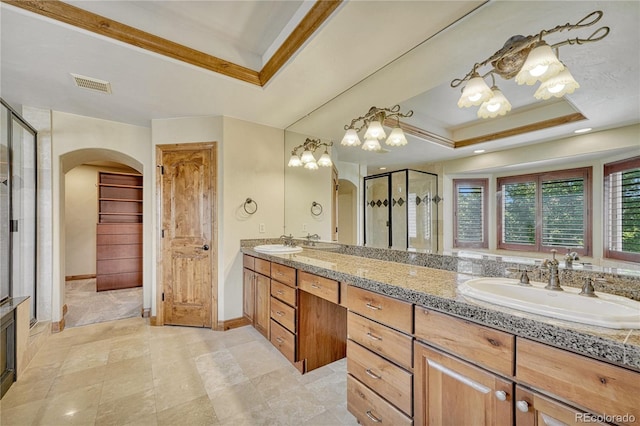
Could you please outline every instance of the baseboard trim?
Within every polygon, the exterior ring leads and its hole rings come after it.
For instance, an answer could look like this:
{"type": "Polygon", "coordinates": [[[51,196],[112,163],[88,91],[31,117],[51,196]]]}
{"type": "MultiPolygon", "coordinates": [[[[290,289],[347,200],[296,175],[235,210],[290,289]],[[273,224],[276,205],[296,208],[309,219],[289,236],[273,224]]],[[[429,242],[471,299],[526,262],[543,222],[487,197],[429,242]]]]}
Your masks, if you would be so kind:
{"type": "Polygon", "coordinates": [[[157,316],[150,316],[149,318],[149,322],[151,326],[157,326],[159,325],[157,320],[157,316]]]}
{"type": "Polygon", "coordinates": [[[239,317],[241,318],[236,318],[224,321],[218,321],[218,324],[215,330],[218,331],[226,331],[235,328],[237,328],[248,325],[251,325],[251,322],[245,317],[239,317]]]}
{"type": "Polygon", "coordinates": [[[65,279],[67,281],[79,280],[90,279],[96,278],[96,274],[86,274],[84,275],[76,275],[66,276],[65,279]]]}
{"type": "Polygon", "coordinates": [[[64,318],[57,322],[51,322],[51,332],[54,333],[58,333],[64,330],[65,325],[65,321],[64,318]]]}
{"type": "Polygon", "coordinates": [[[64,304],[62,308],[62,314],[63,318],[65,317],[68,311],[68,308],[66,304],[64,304]]]}
{"type": "Polygon", "coordinates": [[[142,318],[150,318],[150,314],[151,310],[150,308],[142,308],[141,314],[142,318]]]}

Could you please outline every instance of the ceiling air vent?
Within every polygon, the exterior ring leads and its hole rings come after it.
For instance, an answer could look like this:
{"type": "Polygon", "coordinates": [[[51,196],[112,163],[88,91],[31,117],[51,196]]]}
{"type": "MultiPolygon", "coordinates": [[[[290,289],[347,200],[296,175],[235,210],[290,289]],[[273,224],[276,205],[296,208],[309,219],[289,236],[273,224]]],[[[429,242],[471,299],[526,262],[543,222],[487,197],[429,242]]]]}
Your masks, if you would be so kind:
{"type": "Polygon", "coordinates": [[[71,73],[77,86],[83,88],[105,93],[112,94],[110,83],[109,82],[90,77],[88,77],[71,73]]]}

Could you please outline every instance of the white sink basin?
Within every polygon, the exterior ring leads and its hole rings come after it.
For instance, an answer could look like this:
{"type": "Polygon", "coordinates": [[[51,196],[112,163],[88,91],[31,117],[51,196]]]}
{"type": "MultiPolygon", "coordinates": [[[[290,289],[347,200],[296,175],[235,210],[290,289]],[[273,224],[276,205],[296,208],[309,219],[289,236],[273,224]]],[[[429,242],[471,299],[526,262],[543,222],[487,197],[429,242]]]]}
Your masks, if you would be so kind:
{"type": "Polygon", "coordinates": [[[281,244],[269,244],[265,245],[258,245],[253,248],[255,251],[267,254],[287,254],[298,253],[304,250],[300,247],[294,247],[288,246],[281,244]]]}
{"type": "Polygon", "coordinates": [[[597,298],[579,296],[580,289],[569,287],[563,287],[564,291],[552,291],[544,289],[545,284],[533,282],[531,287],[517,285],[519,280],[502,278],[477,278],[468,281],[459,287],[459,291],[466,296],[487,302],[545,316],[587,324],[617,329],[640,329],[640,302],[623,297],[609,294],[596,292],[597,298]]]}

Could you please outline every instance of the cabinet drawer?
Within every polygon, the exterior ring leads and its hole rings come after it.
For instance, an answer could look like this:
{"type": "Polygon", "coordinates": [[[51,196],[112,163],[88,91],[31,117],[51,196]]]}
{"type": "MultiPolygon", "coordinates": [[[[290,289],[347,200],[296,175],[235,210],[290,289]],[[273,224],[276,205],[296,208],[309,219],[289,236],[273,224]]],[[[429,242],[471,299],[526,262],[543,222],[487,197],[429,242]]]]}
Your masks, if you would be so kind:
{"type": "Polygon", "coordinates": [[[270,341],[291,363],[295,363],[295,335],[290,332],[275,321],[271,319],[271,332],[270,341]]]}
{"type": "Polygon", "coordinates": [[[256,258],[255,259],[255,268],[254,270],[259,273],[268,277],[270,277],[271,263],[271,262],[262,259],[256,258]]]}
{"type": "Polygon", "coordinates": [[[271,295],[276,298],[292,306],[296,306],[297,297],[296,296],[296,289],[287,285],[281,283],[272,279],[271,282],[271,295]]]}
{"type": "Polygon", "coordinates": [[[346,296],[348,309],[381,323],[409,334],[413,334],[413,305],[409,303],[378,294],[370,291],[355,287],[349,285],[346,296]]]}
{"type": "Polygon", "coordinates": [[[628,414],[640,420],[640,405],[637,400],[640,393],[640,373],[615,366],[529,340],[518,338],[517,343],[517,353],[516,378],[536,388],[547,391],[569,401],[574,401],[577,405],[601,414],[628,414]]]}
{"type": "Polygon", "coordinates": [[[347,375],[347,408],[357,419],[360,424],[365,425],[412,425],[413,421],[397,409],[376,394],[350,375],[347,375]]]}
{"type": "Polygon", "coordinates": [[[347,372],[352,375],[401,410],[407,415],[412,416],[413,402],[412,396],[413,375],[401,368],[368,350],[357,344],[352,341],[347,341],[347,372]]]}
{"type": "Polygon", "coordinates": [[[352,312],[348,312],[348,338],[358,343],[368,349],[408,369],[412,369],[412,337],[403,334],[386,326],[379,324],[352,312]]]}
{"type": "Polygon", "coordinates": [[[254,270],[255,264],[255,258],[251,256],[245,255],[243,255],[243,267],[252,270],[254,270]]]}
{"type": "Polygon", "coordinates": [[[271,297],[271,305],[270,314],[271,318],[277,321],[285,327],[290,331],[294,333],[296,332],[295,309],[288,305],[273,297],[271,297]]]}
{"type": "Polygon", "coordinates": [[[304,272],[299,272],[298,285],[300,289],[337,304],[339,303],[339,283],[336,281],[304,272]]]}
{"type": "Polygon", "coordinates": [[[292,287],[296,287],[296,270],[293,268],[275,263],[271,263],[271,278],[288,285],[292,287]]]}
{"type": "Polygon", "coordinates": [[[471,362],[507,376],[514,375],[515,339],[513,335],[444,314],[428,310],[417,306],[415,310],[415,334],[416,338],[444,349],[471,362]]]}

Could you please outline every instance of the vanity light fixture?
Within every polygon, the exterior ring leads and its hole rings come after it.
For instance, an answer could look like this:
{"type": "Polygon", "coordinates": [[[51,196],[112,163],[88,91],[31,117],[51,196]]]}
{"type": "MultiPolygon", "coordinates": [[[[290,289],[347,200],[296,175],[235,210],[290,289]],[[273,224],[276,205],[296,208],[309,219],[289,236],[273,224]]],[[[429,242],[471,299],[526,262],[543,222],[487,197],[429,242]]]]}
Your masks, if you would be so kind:
{"type": "Polygon", "coordinates": [[[343,126],[346,132],[341,142],[343,146],[357,146],[362,144],[362,150],[377,151],[382,150],[379,140],[386,139],[385,143],[390,146],[402,146],[407,144],[407,140],[400,126],[399,119],[413,116],[413,111],[411,110],[406,113],[400,112],[400,104],[389,108],[380,108],[372,106],[366,114],[352,120],[350,124],[343,126]],[[396,118],[396,125],[392,130],[388,138],[383,127],[386,119],[392,119],[396,118]],[[363,145],[357,133],[366,128],[364,136],[365,141],[363,145]]]}
{"type": "Polygon", "coordinates": [[[610,28],[605,26],[598,29],[585,39],[577,37],[549,45],[542,37],[561,31],[569,31],[590,26],[599,21],[603,15],[603,11],[594,11],[575,24],[567,23],[548,30],[541,30],[538,34],[528,36],[516,35],[509,38],[501,49],[485,60],[475,64],[470,72],[461,79],[454,79],[450,84],[454,89],[466,82],[458,103],[458,107],[480,106],[477,117],[488,118],[504,115],[511,110],[511,105],[496,85],[494,74],[508,80],[514,78],[518,85],[531,85],[542,82],[533,96],[537,99],[548,99],[552,97],[560,97],[572,93],[580,87],[564,64],[558,60],[558,50],[560,46],[600,41],[608,35],[610,28]],[[490,74],[493,84],[490,88],[484,80],[490,74]],[[480,75],[480,69],[489,65],[492,67],[484,74],[480,75]]]}
{"type": "Polygon", "coordinates": [[[321,141],[320,139],[313,139],[307,138],[304,143],[295,147],[292,151],[288,164],[289,167],[298,167],[303,166],[307,169],[316,170],[320,167],[332,167],[332,162],[327,148],[332,146],[333,142],[326,143],[321,141]],[[314,155],[315,151],[324,146],[325,147],[324,152],[317,161],[314,155]],[[298,153],[302,152],[300,156],[298,153]]]}

